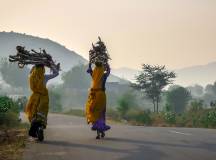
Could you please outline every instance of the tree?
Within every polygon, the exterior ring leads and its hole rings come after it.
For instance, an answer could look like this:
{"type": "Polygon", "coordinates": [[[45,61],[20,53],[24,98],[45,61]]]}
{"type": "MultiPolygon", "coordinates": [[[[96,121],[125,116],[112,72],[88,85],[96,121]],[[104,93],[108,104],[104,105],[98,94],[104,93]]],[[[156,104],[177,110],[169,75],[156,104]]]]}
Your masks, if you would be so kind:
{"type": "Polygon", "coordinates": [[[69,71],[63,74],[62,79],[64,83],[64,87],[68,88],[85,89],[89,88],[91,80],[90,76],[86,73],[87,67],[87,66],[80,64],[82,65],[79,65],[74,67],[69,71]]]}
{"type": "Polygon", "coordinates": [[[211,102],[216,100],[216,82],[213,83],[215,84],[208,84],[205,88],[205,93],[202,98],[205,102],[205,104],[210,104],[211,102]]]}
{"type": "Polygon", "coordinates": [[[3,80],[7,83],[13,87],[21,87],[25,89],[29,88],[28,87],[28,75],[30,71],[31,70],[26,67],[25,67],[22,69],[18,68],[17,64],[8,62],[9,61],[5,58],[2,58],[0,62],[0,71],[2,75],[3,80]]]}
{"type": "Polygon", "coordinates": [[[154,113],[155,111],[159,112],[158,111],[159,106],[158,105],[160,101],[160,98],[163,88],[169,84],[171,84],[173,80],[172,79],[176,77],[175,73],[174,72],[170,72],[166,70],[165,66],[158,66],[160,65],[154,66],[146,64],[143,64],[142,67],[142,72],[136,78],[136,83],[131,86],[134,88],[140,90],[140,91],[145,93],[147,97],[151,99],[154,106],[154,113]]]}
{"type": "Polygon", "coordinates": [[[125,115],[131,107],[137,107],[136,100],[135,96],[130,93],[126,93],[124,94],[119,98],[117,102],[118,104],[117,110],[118,110],[123,118],[125,117],[125,115]]]}
{"type": "Polygon", "coordinates": [[[187,104],[191,98],[191,95],[189,91],[183,87],[177,87],[179,88],[175,88],[167,92],[167,94],[166,98],[167,104],[171,106],[171,110],[172,110],[177,113],[180,113],[184,111],[187,104]]]}
{"type": "Polygon", "coordinates": [[[214,82],[213,86],[212,84],[208,84],[205,89],[205,92],[208,94],[216,95],[216,82],[214,82]]]}
{"type": "Polygon", "coordinates": [[[50,104],[49,104],[51,112],[62,112],[62,108],[61,99],[62,98],[61,95],[57,90],[57,89],[52,86],[53,87],[49,87],[49,98],[50,104]],[[55,89],[52,89],[53,88],[55,89]]]}
{"type": "Polygon", "coordinates": [[[202,86],[198,85],[193,85],[195,86],[190,86],[186,88],[191,92],[191,93],[193,96],[198,97],[202,96],[204,92],[203,93],[204,90],[202,86]]]}

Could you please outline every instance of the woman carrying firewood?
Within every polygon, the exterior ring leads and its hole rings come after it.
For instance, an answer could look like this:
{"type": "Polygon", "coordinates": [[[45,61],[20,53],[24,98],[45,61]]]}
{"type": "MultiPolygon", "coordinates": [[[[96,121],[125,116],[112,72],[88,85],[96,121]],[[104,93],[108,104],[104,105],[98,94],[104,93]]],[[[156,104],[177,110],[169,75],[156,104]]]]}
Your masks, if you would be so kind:
{"type": "Polygon", "coordinates": [[[13,56],[10,56],[9,62],[18,62],[18,66],[21,68],[25,67],[24,66],[29,64],[34,65],[31,70],[30,73],[29,78],[30,88],[32,92],[25,109],[25,112],[31,124],[31,126],[29,130],[29,136],[36,138],[40,141],[43,141],[44,138],[43,131],[46,127],[47,123],[47,118],[49,106],[49,101],[48,90],[46,87],[47,81],[53,78],[54,78],[59,75],[60,65],[61,64],[56,65],[52,59],[52,57],[43,50],[43,53],[38,53],[32,49],[33,53],[30,52],[26,50],[21,46],[17,46],[17,55],[13,56]],[[52,73],[50,74],[45,74],[45,66],[49,68],[51,68],[50,69],[52,73]]]}
{"type": "Polygon", "coordinates": [[[36,138],[41,142],[44,138],[43,131],[46,127],[47,123],[47,118],[49,107],[49,102],[48,89],[46,88],[46,84],[49,80],[54,78],[58,76],[59,75],[59,71],[55,68],[51,68],[52,74],[47,75],[46,73],[45,75],[45,66],[43,65],[35,65],[32,69],[30,73],[29,79],[30,87],[32,94],[29,99],[25,109],[25,112],[28,118],[31,123],[31,126],[29,132],[29,136],[36,138]]]}
{"type": "Polygon", "coordinates": [[[87,71],[91,76],[92,78],[92,83],[91,88],[89,92],[88,98],[86,106],[86,112],[87,124],[91,123],[92,125],[92,130],[97,131],[97,134],[96,139],[99,139],[105,137],[105,131],[109,130],[110,126],[106,125],[106,121],[105,117],[106,111],[106,102],[105,85],[108,75],[109,77],[110,72],[110,68],[108,63],[108,59],[110,59],[105,46],[103,42],[102,42],[99,37],[99,41],[96,44],[96,46],[93,45],[93,49],[91,50],[90,51],[90,58],[89,67],[87,71]],[[95,66],[93,70],[92,69],[92,62],[95,66]]]}

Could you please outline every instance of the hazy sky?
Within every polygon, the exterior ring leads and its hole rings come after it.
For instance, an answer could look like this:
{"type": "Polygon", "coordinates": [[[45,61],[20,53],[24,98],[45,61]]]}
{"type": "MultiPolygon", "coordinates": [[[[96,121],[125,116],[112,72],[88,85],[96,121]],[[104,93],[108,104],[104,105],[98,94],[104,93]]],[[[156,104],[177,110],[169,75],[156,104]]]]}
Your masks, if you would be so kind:
{"type": "Polygon", "coordinates": [[[112,67],[116,68],[126,66],[132,68],[139,68],[141,63],[160,64],[166,64],[168,68],[173,69],[200,64],[205,64],[216,60],[216,0],[0,0],[0,31],[11,31],[20,32],[51,39],[60,43],[82,55],[88,59],[88,53],[92,42],[97,40],[99,34],[106,43],[112,59],[112,67]]]}

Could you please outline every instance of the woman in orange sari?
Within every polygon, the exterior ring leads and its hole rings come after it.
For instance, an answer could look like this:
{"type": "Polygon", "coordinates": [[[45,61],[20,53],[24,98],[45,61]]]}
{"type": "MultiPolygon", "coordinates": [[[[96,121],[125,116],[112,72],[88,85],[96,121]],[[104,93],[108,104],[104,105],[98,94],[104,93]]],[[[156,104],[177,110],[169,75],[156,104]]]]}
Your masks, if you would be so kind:
{"type": "Polygon", "coordinates": [[[91,65],[90,63],[87,71],[92,77],[92,83],[91,88],[89,92],[88,99],[86,106],[86,116],[88,125],[90,122],[92,125],[92,130],[97,131],[97,134],[96,139],[99,139],[105,137],[105,131],[109,130],[110,128],[110,126],[106,125],[105,115],[106,113],[106,102],[105,85],[108,75],[109,77],[110,72],[110,68],[108,64],[107,64],[105,68],[100,62],[97,62],[96,61],[94,70],[92,70],[91,65]]]}
{"type": "Polygon", "coordinates": [[[29,99],[25,109],[25,112],[31,124],[31,126],[29,132],[29,136],[36,138],[41,142],[44,138],[43,131],[46,127],[47,123],[47,118],[49,107],[49,100],[48,91],[46,87],[46,83],[51,79],[59,75],[58,70],[54,69],[55,68],[51,69],[53,73],[48,75],[45,75],[45,69],[44,65],[35,65],[31,70],[29,78],[30,88],[32,91],[32,93],[29,99]]]}

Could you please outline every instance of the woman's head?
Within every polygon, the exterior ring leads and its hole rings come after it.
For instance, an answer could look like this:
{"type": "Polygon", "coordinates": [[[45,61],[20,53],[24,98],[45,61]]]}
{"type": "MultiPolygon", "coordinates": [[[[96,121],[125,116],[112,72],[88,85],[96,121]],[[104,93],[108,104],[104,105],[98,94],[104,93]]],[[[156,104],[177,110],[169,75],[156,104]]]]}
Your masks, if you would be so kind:
{"type": "Polygon", "coordinates": [[[35,72],[37,74],[41,74],[39,75],[44,74],[45,74],[45,69],[44,65],[37,65],[33,66],[30,72],[30,73],[35,72]]]}

